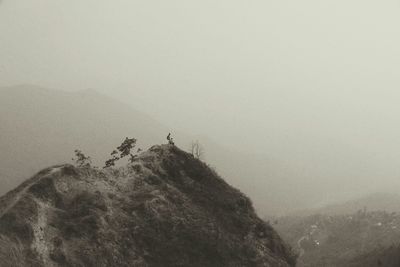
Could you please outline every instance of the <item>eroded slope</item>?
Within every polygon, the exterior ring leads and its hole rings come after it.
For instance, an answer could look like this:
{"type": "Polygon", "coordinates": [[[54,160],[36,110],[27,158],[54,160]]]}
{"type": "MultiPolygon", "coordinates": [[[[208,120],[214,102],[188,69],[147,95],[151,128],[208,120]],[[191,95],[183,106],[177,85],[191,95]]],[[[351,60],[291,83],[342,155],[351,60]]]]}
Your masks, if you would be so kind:
{"type": "Polygon", "coordinates": [[[11,264],[13,260],[18,264],[37,266],[287,266],[294,266],[294,257],[271,227],[256,216],[249,199],[226,183],[211,169],[188,154],[173,146],[164,145],[154,147],[140,155],[134,163],[124,168],[102,171],[94,169],[81,169],[68,165],[58,166],[44,170],[5,196],[0,199],[0,262],[11,264]],[[20,255],[15,258],[4,255],[20,255]],[[1,246],[7,242],[10,246],[1,246]]]}

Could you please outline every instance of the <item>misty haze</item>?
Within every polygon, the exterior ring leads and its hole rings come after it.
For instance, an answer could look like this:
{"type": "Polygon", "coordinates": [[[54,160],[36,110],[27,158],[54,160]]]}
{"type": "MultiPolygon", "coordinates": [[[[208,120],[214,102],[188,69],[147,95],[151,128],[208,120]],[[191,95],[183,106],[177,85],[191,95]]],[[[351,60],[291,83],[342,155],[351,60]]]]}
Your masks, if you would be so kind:
{"type": "Polygon", "coordinates": [[[392,0],[280,1],[193,1],[189,0],[155,1],[116,0],[108,1],[0,0],[0,266],[309,266],[400,267],[400,2],[392,0]]]}

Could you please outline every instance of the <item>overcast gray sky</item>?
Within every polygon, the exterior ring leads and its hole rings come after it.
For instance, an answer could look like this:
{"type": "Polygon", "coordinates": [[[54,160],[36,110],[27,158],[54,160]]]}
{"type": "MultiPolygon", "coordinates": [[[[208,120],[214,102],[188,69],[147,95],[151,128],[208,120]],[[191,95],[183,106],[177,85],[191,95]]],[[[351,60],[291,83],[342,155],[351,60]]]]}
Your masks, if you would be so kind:
{"type": "Polygon", "coordinates": [[[257,149],[261,152],[311,158],[330,147],[344,147],[337,154],[368,154],[385,174],[392,181],[400,176],[400,99],[400,1],[336,0],[332,1],[310,0],[241,1],[233,0],[172,1],[98,0],[4,0],[0,6],[0,85],[27,83],[65,90],[95,89],[126,101],[173,128],[210,136],[220,143],[251,151],[257,149]]]}

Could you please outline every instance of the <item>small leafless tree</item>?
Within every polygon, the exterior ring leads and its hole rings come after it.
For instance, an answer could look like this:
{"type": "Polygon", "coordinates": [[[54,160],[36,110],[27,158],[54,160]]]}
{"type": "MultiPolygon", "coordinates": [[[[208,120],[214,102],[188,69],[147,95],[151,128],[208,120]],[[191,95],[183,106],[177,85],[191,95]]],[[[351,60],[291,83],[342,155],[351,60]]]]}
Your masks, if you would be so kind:
{"type": "Polygon", "coordinates": [[[202,145],[196,140],[191,143],[191,149],[190,151],[193,156],[198,159],[203,159],[204,155],[204,150],[202,145]]]}
{"type": "Polygon", "coordinates": [[[71,159],[75,162],[78,167],[82,167],[87,168],[91,167],[91,159],[90,157],[85,155],[81,150],[76,149],[74,152],[75,152],[75,154],[76,158],[71,159]]]}

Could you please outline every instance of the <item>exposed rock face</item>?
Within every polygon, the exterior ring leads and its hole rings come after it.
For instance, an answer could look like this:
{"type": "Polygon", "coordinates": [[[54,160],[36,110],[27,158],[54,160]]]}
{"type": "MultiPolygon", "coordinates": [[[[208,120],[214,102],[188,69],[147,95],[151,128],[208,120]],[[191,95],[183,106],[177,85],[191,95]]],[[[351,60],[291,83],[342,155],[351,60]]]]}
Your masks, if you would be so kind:
{"type": "Polygon", "coordinates": [[[211,168],[172,145],[154,146],[140,155],[134,163],[126,167],[115,170],[78,169],[70,165],[64,165],[45,169],[0,199],[0,266],[181,266],[294,266],[295,258],[270,226],[257,217],[249,199],[237,190],[227,185],[211,168]]]}

